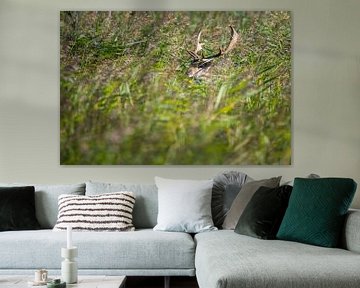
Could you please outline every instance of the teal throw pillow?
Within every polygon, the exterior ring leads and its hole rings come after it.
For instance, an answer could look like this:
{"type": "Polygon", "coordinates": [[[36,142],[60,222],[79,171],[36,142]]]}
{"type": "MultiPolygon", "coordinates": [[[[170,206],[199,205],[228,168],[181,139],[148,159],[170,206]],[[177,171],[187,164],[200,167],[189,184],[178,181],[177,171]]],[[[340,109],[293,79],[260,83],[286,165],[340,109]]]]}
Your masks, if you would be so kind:
{"type": "Polygon", "coordinates": [[[325,247],[338,247],[345,216],[355,194],[357,183],[351,179],[347,178],[321,178],[315,179],[295,178],[294,185],[286,212],[277,234],[277,239],[284,240],[293,241],[325,247]]]}

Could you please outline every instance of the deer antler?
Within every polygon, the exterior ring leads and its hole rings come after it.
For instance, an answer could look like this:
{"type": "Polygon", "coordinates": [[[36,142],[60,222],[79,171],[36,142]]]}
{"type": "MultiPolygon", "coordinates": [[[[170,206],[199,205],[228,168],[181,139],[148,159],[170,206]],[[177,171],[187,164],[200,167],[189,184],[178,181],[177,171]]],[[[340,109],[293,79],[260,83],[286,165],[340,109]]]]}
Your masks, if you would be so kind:
{"type": "Polygon", "coordinates": [[[216,54],[205,58],[208,59],[215,58],[228,53],[229,52],[235,47],[237,42],[239,38],[239,34],[236,31],[233,26],[229,25],[229,27],[231,31],[231,38],[230,42],[228,46],[225,50],[225,52],[223,49],[219,48],[219,52],[216,54]]]}
{"type": "Polygon", "coordinates": [[[229,27],[231,31],[231,38],[230,42],[228,46],[224,51],[220,47],[218,53],[207,57],[201,56],[201,57],[197,54],[202,50],[202,46],[205,44],[200,42],[202,31],[200,31],[197,37],[196,48],[194,52],[192,51],[187,50],[187,51],[194,60],[209,59],[215,58],[227,53],[231,51],[235,46],[238,40],[239,36],[239,35],[235,30],[233,26],[229,25],[229,27]]]}
{"type": "Polygon", "coordinates": [[[190,55],[193,59],[189,69],[187,73],[188,76],[198,78],[207,73],[211,66],[214,58],[220,57],[222,55],[226,54],[232,50],[235,46],[239,38],[239,34],[235,31],[234,27],[230,25],[229,27],[231,31],[231,39],[228,46],[225,50],[219,48],[219,52],[213,55],[205,57],[202,52],[200,56],[198,53],[202,50],[204,43],[200,43],[200,39],[201,37],[202,31],[200,31],[197,37],[196,47],[195,51],[186,50],[190,55]]]}
{"type": "Polygon", "coordinates": [[[202,48],[202,47],[204,43],[200,43],[200,39],[202,32],[203,31],[200,31],[197,38],[197,43],[195,53],[196,54],[203,49],[202,48]]]}
{"type": "Polygon", "coordinates": [[[231,31],[231,40],[227,48],[223,53],[224,54],[225,54],[231,51],[235,46],[239,38],[239,35],[235,30],[233,26],[229,25],[229,27],[231,31]]]}
{"type": "Polygon", "coordinates": [[[200,31],[197,37],[197,39],[196,48],[194,52],[189,50],[187,50],[187,51],[193,59],[194,61],[199,60],[202,58],[198,55],[198,52],[202,50],[202,47],[204,43],[200,43],[200,39],[201,37],[202,31],[200,31]]]}

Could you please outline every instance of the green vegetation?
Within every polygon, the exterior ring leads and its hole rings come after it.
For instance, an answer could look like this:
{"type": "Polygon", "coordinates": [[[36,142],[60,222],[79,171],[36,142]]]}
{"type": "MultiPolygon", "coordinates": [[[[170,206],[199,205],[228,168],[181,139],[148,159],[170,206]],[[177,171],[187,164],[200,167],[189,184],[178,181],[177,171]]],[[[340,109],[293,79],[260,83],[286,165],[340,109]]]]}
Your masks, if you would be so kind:
{"type": "Polygon", "coordinates": [[[225,164],[230,165],[291,164],[291,20],[289,12],[279,11],[256,12],[84,12],[60,12],[60,70],[60,130],[61,164],[225,164]],[[210,76],[202,80],[190,79],[186,73],[192,59],[185,49],[195,50],[196,36],[201,29],[204,55],[216,54],[220,46],[225,48],[231,39],[228,25],[232,25],[240,35],[240,40],[231,52],[214,60],[210,76]]]}

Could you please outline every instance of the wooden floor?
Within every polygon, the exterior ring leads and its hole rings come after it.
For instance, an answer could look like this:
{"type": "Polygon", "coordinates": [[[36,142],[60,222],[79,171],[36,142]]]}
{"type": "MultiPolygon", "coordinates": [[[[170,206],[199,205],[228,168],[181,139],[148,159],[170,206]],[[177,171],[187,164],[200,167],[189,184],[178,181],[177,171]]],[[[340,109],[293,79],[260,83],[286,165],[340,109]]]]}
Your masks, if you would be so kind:
{"type": "MultiPolygon", "coordinates": [[[[146,288],[163,288],[164,286],[164,277],[136,277],[128,276],[126,282],[126,288],[133,288],[137,287],[146,288]]],[[[197,282],[195,277],[171,277],[170,280],[170,287],[173,288],[198,288],[197,282]]]]}

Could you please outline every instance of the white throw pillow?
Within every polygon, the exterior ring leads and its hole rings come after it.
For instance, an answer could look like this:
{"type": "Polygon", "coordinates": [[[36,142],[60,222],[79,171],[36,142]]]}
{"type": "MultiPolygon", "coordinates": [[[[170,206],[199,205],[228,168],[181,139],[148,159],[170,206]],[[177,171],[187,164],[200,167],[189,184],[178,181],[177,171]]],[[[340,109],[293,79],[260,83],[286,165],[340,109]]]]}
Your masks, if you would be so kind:
{"type": "Polygon", "coordinates": [[[211,204],[213,180],[180,180],[155,177],[155,182],[158,189],[158,211],[157,224],[154,228],[154,230],[183,232],[194,233],[217,230],[213,222],[211,212],[211,204]]]}
{"type": "Polygon", "coordinates": [[[132,221],[132,215],[135,199],[134,193],[125,191],[123,192],[107,193],[98,195],[86,196],[81,196],[64,194],[59,196],[58,203],[59,207],[58,220],[53,230],[57,231],[66,230],[68,225],[72,226],[73,231],[133,231],[134,227],[132,221]]]}

